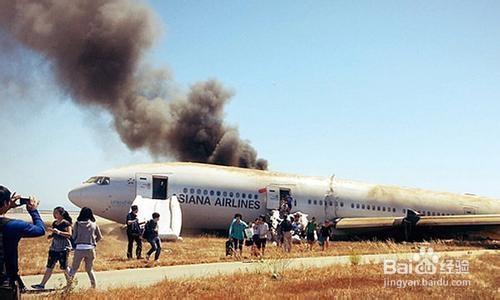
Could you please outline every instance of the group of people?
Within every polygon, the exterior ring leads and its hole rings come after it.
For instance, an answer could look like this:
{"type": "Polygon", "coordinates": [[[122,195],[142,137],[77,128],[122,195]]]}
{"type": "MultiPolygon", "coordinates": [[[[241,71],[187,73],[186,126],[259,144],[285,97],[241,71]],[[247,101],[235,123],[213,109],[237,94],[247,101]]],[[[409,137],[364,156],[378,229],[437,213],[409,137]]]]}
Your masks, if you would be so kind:
{"type": "Polygon", "coordinates": [[[228,245],[235,256],[241,256],[242,254],[244,241],[247,241],[246,245],[251,247],[251,252],[252,256],[260,257],[264,255],[269,231],[269,226],[266,221],[266,217],[263,215],[259,216],[254,222],[249,225],[242,220],[242,214],[236,213],[229,228],[229,241],[228,245]]]}
{"type": "Polygon", "coordinates": [[[267,241],[271,239],[275,241],[285,252],[291,252],[294,238],[299,242],[305,238],[308,244],[308,249],[312,250],[317,240],[323,251],[327,249],[332,238],[333,222],[326,220],[320,224],[315,223],[317,218],[313,217],[308,221],[306,226],[303,226],[300,214],[293,215],[285,214],[282,220],[277,224],[276,228],[272,228],[267,221],[265,215],[262,215],[252,223],[248,224],[242,220],[242,214],[236,213],[229,228],[229,239],[226,245],[226,255],[232,254],[238,257],[242,256],[243,245],[250,246],[250,252],[252,256],[260,257],[264,255],[267,241]]]}
{"type": "Polygon", "coordinates": [[[160,214],[156,212],[153,213],[151,219],[145,223],[139,221],[138,214],[139,210],[137,205],[132,205],[130,213],[128,213],[126,218],[127,232],[128,243],[127,250],[127,259],[133,259],[133,249],[134,241],[136,244],[136,251],[135,251],[137,259],[142,259],[142,239],[143,239],[149,242],[151,246],[150,250],[146,253],[146,260],[149,260],[151,255],[155,252],[154,260],[156,261],[159,259],[162,249],[158,231],[158,223],[160,219],[160,214]]]}
{"type": "Polygon", "coordinates": [[[307,240],[309,246],[309,250],[312,250],[314,245],[316,241],[316,237],[317,235],[317,240],[323,251],[329,247],[329,243],[332,239],[332,231],[334,224],[330,220],[325,220],[322,224],[318,225],[314,216],[308,223],[304,231],[304,234],[307,240]]]}
{"type": "MultiPolygon", "coordinates": [[[[75,223],[63,207],[56,207],[53,211],[54,220],[51,227],[46,227],[37,209],[39,202],[33,197],[23,198],[15,193],[11,193],[6,187],[0,185],[0,299],[18,299],[20,293],[26,291],[26,287],[19,275],[18,250],[18,244],[22,238],[37,237],[45,235],[46,231],[50,232],[47,236],[51,241],[44,275],[40,283],[31,287],[35,289],[44,289],[57,264],[62,269],[69,285],[73,284],[71,283],[83,260],[92,288],[96,288],[96,280],[93,268],[94,261],[96,257],[96,245],[102,238],[102,234],[91,209],[87,207],[82,208],[75,223]],[[6,218],[5,214],[10,210],[21,205],[21,203],[26,205],[26,209],[32,219],[32,223],[20,220],[6,218]],[[73,259],[71,265],[68,263],[70,251],[73,251],[73,259]]],[[[161,251],[161,244],[158,233],[158,223],[160,216],[156,211],[146,224],[140,223],[137,216],[138,206],[132,206],[126,220],[128,241],[127,257],[131,260],[133,243],[137,243],[136,254],[137,258],[141,260],[142,244],[142,238],[148,241],[151,245],[151,249],[147,252],[146,260],[155,252],[154,258],[158,261],[161,251]]]]}

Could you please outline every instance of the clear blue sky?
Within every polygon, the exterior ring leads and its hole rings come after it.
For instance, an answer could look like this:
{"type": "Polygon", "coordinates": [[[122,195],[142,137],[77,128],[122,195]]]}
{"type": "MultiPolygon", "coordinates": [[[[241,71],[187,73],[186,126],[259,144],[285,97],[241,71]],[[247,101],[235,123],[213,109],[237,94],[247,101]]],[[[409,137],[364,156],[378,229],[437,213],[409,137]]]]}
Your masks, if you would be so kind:
{"type": "MultiPolygon", "coordinates": [[[[149,1],[164,27],[162,37],[147,55],[147,61],[153,66],[168,66],[184,89],[199,80],[216,78],[236,93],[227,109],[227,121],[238,126],[242,137],[251,141],[261,156],[269,160],[271,170],[312,175],[333,175],[344,178],[456,192],[469,192],[500,198],[500,2],[496,1],[149,1]]],[[[46,209],[62,204],[68,206],[67,190],[100,171],[128,164],[153,161],[145,152],[129,152],[110,128],[106,116],[98,122],[89,116],[98,112],[81,110],[50,87],[50,69],[35,57],[32,62],[39,71],[32,75],[36,89],[32,96],[38,104],[16,103],[3,108],[0,129],[2,136],[0,183],[25,194],[37,194],[46,209]],[[5,111],[14,116],[5,119],[5,111]]]]}

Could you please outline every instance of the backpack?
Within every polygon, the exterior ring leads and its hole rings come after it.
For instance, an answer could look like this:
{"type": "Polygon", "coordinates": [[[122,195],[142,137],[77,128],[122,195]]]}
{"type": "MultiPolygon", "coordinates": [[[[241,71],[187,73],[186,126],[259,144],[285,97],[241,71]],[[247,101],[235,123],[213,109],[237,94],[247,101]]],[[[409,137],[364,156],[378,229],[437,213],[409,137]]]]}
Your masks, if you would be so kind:
{"type": "Polygon", "coordinates": [[[230,239],[226,241],[225,246],[226,256],[231,256],[233,253],[233,243],[231,239],[230,239]]]}
{"type": "Polygon", "coordinates": [[[138,221],[136,221],[131,224],[130,225],[129,231],[130,235],[135,236],[141,236],[142,234],[142,230],[138,221]]]}
{"type": "Polygon", "coordinates": [[[5,263],[4,248],[3,229],[4,225],[8,223],[10,219],[0,217],[0,299],[8,299],[6,300],[15,299],[20,299],[20,295],[19,290],[17,284],[8,278],[5,263]]]}
{"type": "Polygon", "coordinates": [[[145,225],[144,232],[142,233],[142,237],[147,240],[154,234],[154,229],[155,225],[153,220],[149,220],[145,225]]]}

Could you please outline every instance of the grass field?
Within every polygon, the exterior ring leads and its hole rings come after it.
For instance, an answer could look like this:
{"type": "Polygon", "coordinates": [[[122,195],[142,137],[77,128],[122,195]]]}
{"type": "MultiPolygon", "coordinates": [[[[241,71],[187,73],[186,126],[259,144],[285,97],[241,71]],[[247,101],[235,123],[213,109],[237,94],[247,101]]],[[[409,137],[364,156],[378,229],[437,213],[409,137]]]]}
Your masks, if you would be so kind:
{"type": "Polygon", "coordinates": [[[222,298],[253,299],[265,299],[271,296],[280,298],[309,299],[325,298],[356,299],[374,299],[385,298],[398,299],[402,298],[411,299],[500,299],[500,254],[495,254],[479,256],[470,262],[470,274],[434,275],[384,275],[382,265],[357,265],[295,270],[291,269],[285,269],[281,277],[272,276],[266,269],[252,273],[213,277],[209,280],[205,279],[174,281],[166,280],[153,286],[145,288],[123,288],[104,291],[92,291],[52,294],[45,297],[54,299],[144,299],[189,298],[195,299],[222,298]],[[401,288],[393,286],[385,286],[386,280],[408,280],[421,282],[423,278],[427,282],[441,282],[441,286],[416,286],[401,288]]]}
{"type": "MultiPolygon", "coordinates": [[[[108,222],[101,225],[104,237],[97,247],[97,257],[94,265],[96,271],[131,268],[175,265],[229,261],[235,259],[231,257],[225,257],[224,248],[225,239],[214,236],[196,236],[186,237],[180,242],[163,243],[163,252],[159,261],[155,263],[142,260],[126,260],[126,237],[120,225],[108,222]]],[[[412,243],[376,242],[364,241],[362,242],[333,242],[327,251],[321,251],[318,246],[312,251],[308,251],[306,245],[294,245],[292,253],[284,255],[280,248],[268,244],[266,258],[287,257],[328,256],[335,255],[350,255],[380,253],[409,252],[415,252],[422,243],[412,243]]],[[[47,259],[47,254],[50,242],[46,237],[31,239],[23,239],[20,244],[20,271],[22,275],[43,274],[47,259]]],[[[485,247],[479,243],[460,242],[432,241],[428,245],[436,251],[474,249],[480,249],[485,247]]],[[[144,252],[149,249],[149,243],[143,243],[144,252]]],[[[249,256],[249,248],[244,248],[244,256],[249,256]]]]}

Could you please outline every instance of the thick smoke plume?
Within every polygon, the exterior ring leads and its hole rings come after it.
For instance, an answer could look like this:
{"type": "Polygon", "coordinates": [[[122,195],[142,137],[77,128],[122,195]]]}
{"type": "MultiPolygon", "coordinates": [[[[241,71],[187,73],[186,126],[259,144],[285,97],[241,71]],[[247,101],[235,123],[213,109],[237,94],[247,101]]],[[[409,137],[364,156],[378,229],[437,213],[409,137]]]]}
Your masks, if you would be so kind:
{"type": "Polygon", "coordinates": [[[144,52],[151,47],[157,36],[159,26],[152,11],[137,1],[119,0],[36,0],[0,0],[0,30],[24,46],[38,53],[50,63],[58,83],[63,91],[70,94],[72,99],[82,106],[91,106],[103,108],[113,115],[113,124],[121,139],[130,149],[147,149],[153,156],[172,157],[182,161],[204,162],[250,168],[267,169],[267,161],[257,158],[257,153],[248,142],[241,139],[236,128],[227,125],[224,121],[224,107],[231,97],[231,93],[215,80],[194,84],[187,95],[171,95],[167,89],[173,82],[167,70],[152,70],[144,67],[142,59],[144,52]]]}

